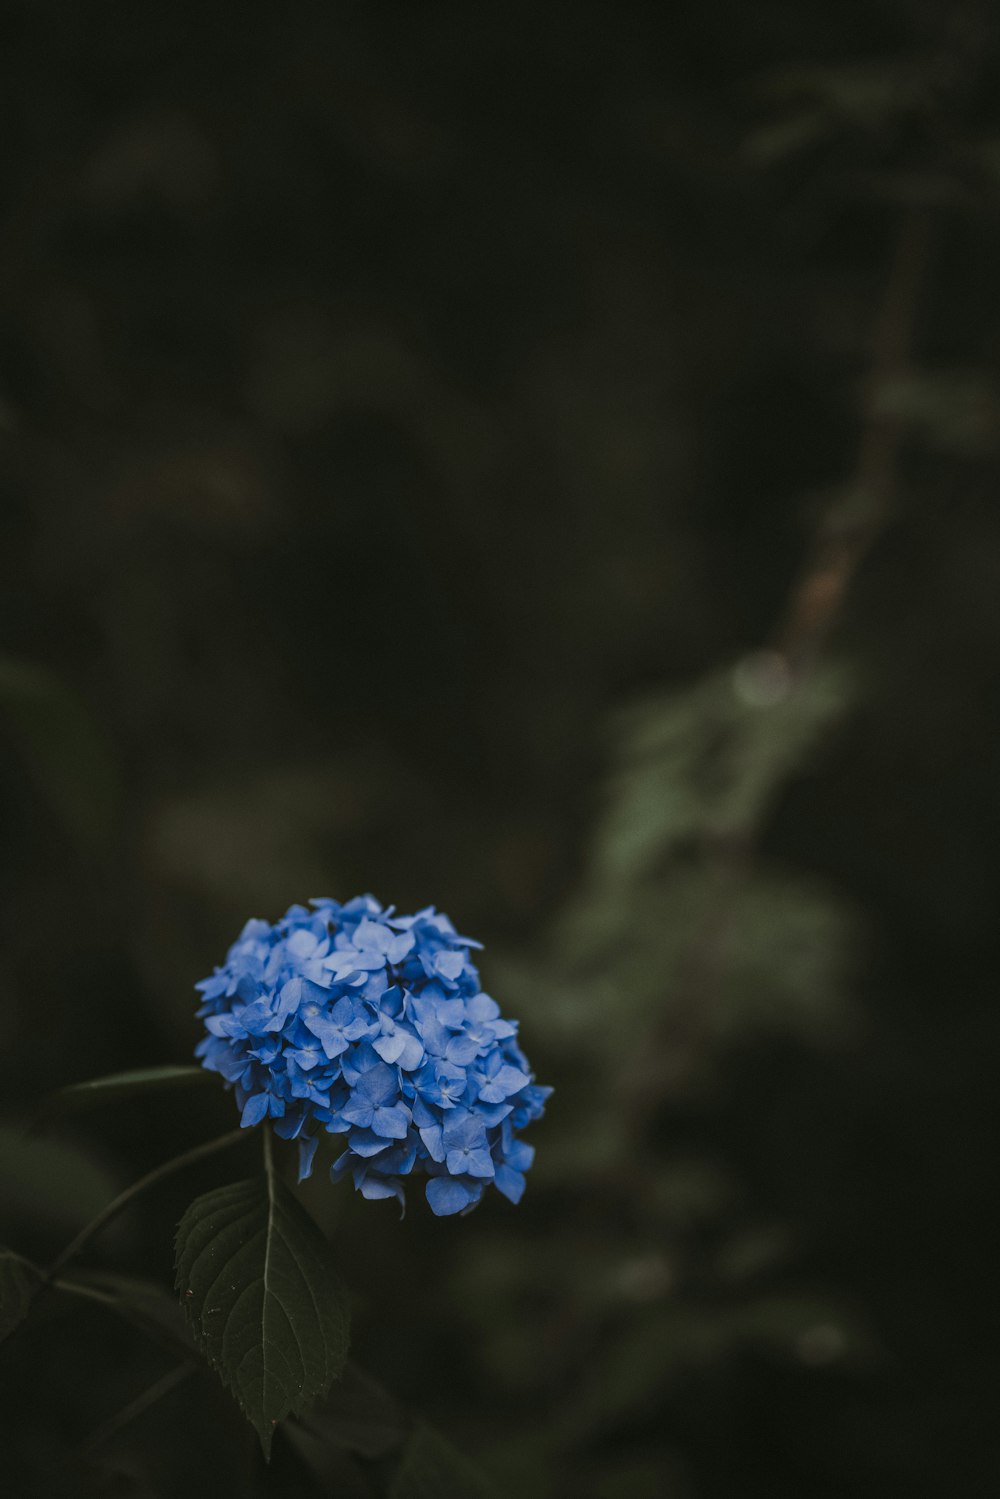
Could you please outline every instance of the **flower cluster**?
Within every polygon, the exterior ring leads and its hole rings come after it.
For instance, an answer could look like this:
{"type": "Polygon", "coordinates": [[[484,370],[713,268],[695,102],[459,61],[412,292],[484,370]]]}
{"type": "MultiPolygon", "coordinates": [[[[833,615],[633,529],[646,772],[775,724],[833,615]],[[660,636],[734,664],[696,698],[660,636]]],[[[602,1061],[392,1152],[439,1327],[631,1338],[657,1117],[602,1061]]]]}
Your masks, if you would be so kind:
{"type": "Polygon", "coordinates": [[[437,1216],[469,1211],[491,1181],[510,1201],[519,1202],[534,1152],[516,1133],[541,1114],[550,1089],[537,1086],[516,1040],[517,1024],[503,1019],[495,1001],[483,992],[468,950],[481,945],[458,935],[448,918],[431,907],[404,917],[364,895],[343,905],[325,898],[293,906],[277,924],[251,919],[214,975],[198,984],[207,1034],[195,1050],[206,1068],[219,1073],[234,1090],[247,1128],[269,1117],[278,1136],[300,1141],[300,1180],[311,1173],[320,1130],[345,1137],[347,1148],[330,1170],[334,1181],[349,1173],[367,1198],[396,1197],[404,1203],[403,1179],[413,1173],[427,1174],[427,1200],[437,1216]]]}

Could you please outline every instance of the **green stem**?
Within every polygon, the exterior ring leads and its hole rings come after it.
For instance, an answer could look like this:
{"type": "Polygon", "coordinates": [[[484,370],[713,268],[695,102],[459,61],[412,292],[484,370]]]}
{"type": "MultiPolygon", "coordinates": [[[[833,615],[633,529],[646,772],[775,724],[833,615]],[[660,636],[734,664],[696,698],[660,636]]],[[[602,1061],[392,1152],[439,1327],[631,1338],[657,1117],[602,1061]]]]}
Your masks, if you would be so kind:
{"type": "Polygon", "coordinates": [[[193,1375],[198,1369],[198,1364],[192,1361],[174,1367],[158,1380],[103,1423],[63,1461],[66,1466],[79,1461],[103,1447],[111,1438],[193,1375]]]}
{"type": "Polygon", "coordinates": [[[155,1317],[144,1313],[141,1305],[130,1300],[127,1295],[111,1293],[86,1283],[59,1277],[50,1283],[51,1289],[100,1307],[119,1317],[131,1327],[164,1349],[188,1359],[193,1355],[190,1341],[176,1332],[165,1322],[159,1322],[155,1317]]]}
{"type": "MultiPolygon", "coordinates": [[[[46,1279],[50,1284],[61,1269],[88,1243],[122,1212],[135,1197],[164,1178],[238,1142],[247,1138],[247,1131],[239,1129],[201,1145],[158,1166],[130,1186],[111,1202],[90,1222],[84,1226],[46,1271],[46,1279]]],[[[265,1140],[270,1132],[265,1131],[265,1140]]]]}
{"type": "Polygon", "coordinates": [[[115,1311],[119,1310],[119,1298],[109,1293],[83,1283],[59,1278],[49,1278],[48,1283],[53,1290],[97,1304],[115,1311]]]}

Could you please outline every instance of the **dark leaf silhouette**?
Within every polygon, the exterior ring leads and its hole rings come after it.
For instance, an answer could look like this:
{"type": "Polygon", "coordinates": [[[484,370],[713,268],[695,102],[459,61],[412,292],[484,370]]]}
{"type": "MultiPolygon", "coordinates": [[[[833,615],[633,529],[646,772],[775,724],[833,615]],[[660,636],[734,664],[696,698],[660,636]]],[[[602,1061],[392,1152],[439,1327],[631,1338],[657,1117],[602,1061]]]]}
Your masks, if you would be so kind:
{"type": "Polygon", "coordinates": [[[265,1455],[269,1455],[274,1426],[289,1413],[302,1414],[327,1391],[344,1366],[348,1346],[349,1302],[338,1278],[329,1245],[286,1186],[269,1170],[260,1178],[231,1185],[200,1196],[186,1211],[176,1234],[176,1281],[196,1342],[258,1432],[265,1455]]]}

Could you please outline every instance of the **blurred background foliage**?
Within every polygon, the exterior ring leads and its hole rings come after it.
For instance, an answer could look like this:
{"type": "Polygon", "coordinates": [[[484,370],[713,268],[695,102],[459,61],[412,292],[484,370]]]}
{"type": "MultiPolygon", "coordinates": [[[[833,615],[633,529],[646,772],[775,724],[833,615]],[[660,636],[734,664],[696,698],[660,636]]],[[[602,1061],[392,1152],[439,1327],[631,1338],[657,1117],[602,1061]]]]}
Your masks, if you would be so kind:
{"type": "MultiPolygon", "coordinates": [[[[40,1090],[117,1068],[187,1059],[195,1039],[192,990],[250,914],[273,917],[294,899],[368,890],[407,909],[433,900],[486,942],[485,983],[516,1014],[540,1078],[557,1086],[523,1205],[490,1202],[457,1227],[413,1205],[405,1221],[316,1181],[306,1191],[356,1294],[359,1363],[524,1499],[725,1499],[988,1495],[999,1487],[990,1207],[996,1164],[997,787],[995,721],[1000,585],[1000,21],[990,0],[511,5],[81,3],[10,0],[0,19],[0,576],[0,1077],[0,1240],[50,1257],[118,1185],[232,1118],[226,1098],[153,1099],[139,1114],[98,1109],[27,1145],[16,1128],[40,1090]]],[[[116,1431],[114,1414],[169,1367],[160,1348],[99,1309],[52,1304],[0,1351],[5,1465],[14,1495],[372,1494],[394,1416],[364,1439],[337,1408],[279,1440],[267,1476],[229,1400],[197,1375],[116,1431]]],[[[91,1256],[168,1280],[172,1224],[219,1166],[166,1185],[91,1256]]]]}

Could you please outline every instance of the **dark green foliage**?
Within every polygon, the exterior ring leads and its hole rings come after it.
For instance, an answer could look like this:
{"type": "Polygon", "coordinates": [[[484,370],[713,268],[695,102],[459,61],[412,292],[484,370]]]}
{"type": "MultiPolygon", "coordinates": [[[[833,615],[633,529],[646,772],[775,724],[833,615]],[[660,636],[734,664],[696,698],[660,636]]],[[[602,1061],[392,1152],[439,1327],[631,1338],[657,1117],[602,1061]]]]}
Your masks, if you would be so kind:
{"type": "Polygon", "coordinates": [[[843,714],[848,698],[846,673],[827,667],[802,683],[793,680],[782,657],[774,652],[750,656],[685,690],[643,703],[623,714],[616,736],[616,762],[604,817],[597,829],[593,869],[603,894],[618,887],[629,893],[643,876],[662,868],[665,860],[696,844],[724,844],[753,834],[791,771],[800,769],[834,721],[843,714]]]}
{"type": "Polygon", "coordinates": [[[348,1347],[349,1307],[329,1246],[287,1188],[269,1171],[264,1177],[221,1188],[199,1197],[185,1213],[176,1235],[176,1284],[198,1347],[233,1394],[258,1433],[265,1455],[269,1454],[276,1424],[290,1413],[304,1414],[342,1371],[348,1347]]]}
{"type": "Polygon", "coordinates": [[[56,1091],[44,1100],[31,1126],[36,1131],[62,1114],[137,1096],[144,1097],[153,1092],[167,1092],[208,1085],[219,1087],[218,1082],[201,1067],[173,1065],[129,1070],[104,1077],[69,1085],[56,1091]]]}

